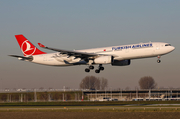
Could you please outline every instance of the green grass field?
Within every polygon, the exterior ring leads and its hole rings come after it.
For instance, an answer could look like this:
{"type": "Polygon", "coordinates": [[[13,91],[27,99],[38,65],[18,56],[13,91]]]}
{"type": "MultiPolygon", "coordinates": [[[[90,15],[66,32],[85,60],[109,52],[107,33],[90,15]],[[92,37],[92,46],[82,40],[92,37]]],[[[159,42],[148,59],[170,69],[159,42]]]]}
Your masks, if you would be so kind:
{"type": "Polygon", "coordinates": [[[4,103],[0,103],[0,112],[5,111],[9,112],[16,111],[50,111],[73,112],[77,112],[81,111],[86,112],[137,112],[135,111],[144,112],[162,112],[167,111],[180,112],[180,101],[129,101],[109,102],[88,102],[82,101],[80,102],[18,102],[4,103]],[[156,105],[151,105],[154,104],[156,105]]]}
{"type": "Polygon", "coordinates": [[[36,106],[38,105],[30,106],[32,105],[24,106],[26,105],[20,106],[10,106],[10,104],[5,106],[0,106],[0,119],[7,119],[11,118],[16,119],[37,119],[41,118],[46,119],[52,119],[50,118],[57,119],[61,118],[66,119],[77,119],[81,118],[90,119],[102,119],[100,118],[107,119],[112,119],[110,118],[117,119],[115,118],[122,119],[135,119],[140,118],[153,119],[151,118],[160,119],[164,119],[166,118],[171,119],[171,118],[175,119],[179,119],[180,117],[180,105],[149,105],[139,106],[131,105],[115,106],[117,105],[109,106],[59,106],[54,106],[50,105],[46,106],[36,106]]]}
{"type": "Polygon", "coordinates": [[[141,105],[158,104],[180,104],[180,101],[116,101],[98,102],[99,101],[95,102],[84,101],[72,102],[65,101],[63,102],[10,102],[0,103],[0,107],[5,106],[105,106],[120,105],[120,106],[127,105],[141,105]]]}
{"type": "Polygon", "coordinates": [[[116,107],[95,107],[91,108],[83,107],[76,107],[72,108],[68,107],[60,108],[51,108],[53,107],[49,108],[46,107],[42,108],[28,108],[24,107],[12,108],[8,107],[10,108],[2,108],[1,107],[0,112],[180,112],[180,107],[165,107],[167,108],[161,107],[150,107],[152,108],[144,107],[126,107],[122,108],[116,107]]]}
{"type": "Polygon", "coordinates": [[[32,112],[30,111],[37,112],[35,111],[40,112],[168,112],[180,112],[180,106],[175,106],[177,105],[171,106],[167,106],[168,105],[164,106],[6,106],[0,107],[0,112],[32,112]]]}

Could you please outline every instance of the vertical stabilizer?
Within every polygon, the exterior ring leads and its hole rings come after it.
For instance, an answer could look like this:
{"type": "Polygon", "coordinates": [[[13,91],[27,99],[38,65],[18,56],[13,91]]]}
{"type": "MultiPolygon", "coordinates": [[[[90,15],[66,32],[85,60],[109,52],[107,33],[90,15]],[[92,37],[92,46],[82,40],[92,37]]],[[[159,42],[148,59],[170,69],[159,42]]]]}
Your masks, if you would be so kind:
{"type": "Polygon", "coordinates": [[[37,48],[21,34],[19,35],[15,35],[15,36],[20,47],[24,55],[25,56],[38,55],[42,54],[46,54],[46,53],[41,51],[37,48]]]}

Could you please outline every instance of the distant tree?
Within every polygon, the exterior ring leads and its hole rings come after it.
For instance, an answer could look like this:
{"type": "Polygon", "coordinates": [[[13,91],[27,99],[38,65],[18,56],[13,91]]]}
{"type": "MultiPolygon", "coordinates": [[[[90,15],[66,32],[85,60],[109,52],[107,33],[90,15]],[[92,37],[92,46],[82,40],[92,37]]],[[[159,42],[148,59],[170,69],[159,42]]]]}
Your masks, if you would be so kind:
{"type": "Polygon", "coordinates": [[[152,89],[156,88],[157,85],[154,80],[151,76],[144,76],[146,77],[142,77],[139,81],[140,90],[141,89],[152,89]]]}
{"type": "Polygon", "coordinates": [[[43,92],[40,94],[40,98],[39,96],[40,100],[42,100],[47,101],[48,99],[48,93],[47,92],[43,92]]]}
{"type": "Polygon", "coordinates": [[[65,89],[70,89],[70,87],[65,87],[65,89]]]}
{"type": "Polygon", "coordinates": [[[11,96],[11,100],[15,101],[19,101],[19,95],[17,94],[12,94],[11,96]]]}
{"type": "Polygon", "coordinates": [[[7,99],[7,94],[1,94],[1,98],[0,98],[2,101],[6,101],[7,99]]]}
{"type": "Polygon", "coordinates": [[[108,80],[104,78],[99,78],[100,80],[100,84],[101,90],[106,90],[104,89],[108,87],[108,80]]]}
{"type": "Polygon", "coordinates": [[[138,86],[135,86],[135,90],[139,90],[138,86]]]}
{"type": "Polygon", "coordinates": [[[66,96],[66,100],[71,100],[71,94],[67,94],[66,96]]]}
{"type": "Polygon", "coordinates": [[[27,95],[27,101],[35,100],[34,99],[34,94],[32,93],[27,93],[26,97],[27,95]]]}
{"type": "Polygon", "coordinates": [[[163,86],[161,87],[158,88],[160,89],[165,89],[163,86]]]}
{"type": "Polygon", "coordinates": [[[130,87],[127,86],[125,89],[126,90],[130,90],[130,87]]]}
{"type": "Polygon", "coordinates": [[[120,91],[121,89],[122,88],[118,88],[116,89],[120,91]]]}
{"type": "Polygon", "coordinates": [[[85,79],[84,77],[80,83],[80,89],[91,89],[100,90],[98,89],[104,90],[108,85],[108,80],[104,78],[100,78],[93,76],[86,76],[85,79]]]}
{"type": "Polygon", "coordinates": [[[173,87],[171,86],[169,86],[169,89],[173,89],[173,87]]]}
{"type": "Polygon", "coordinates": [[[62,98],[62,94],[56,92],[56,93],[53,94],[53,99],[56,100],[61,100],[62,98]]]}
{"type": "Polygon", "coordinates": [[[45,88],[41,87],[38,89],[42,90],[45,88]]]}
{"type": "Polygon", "coordinates": [[[97,77],[93,76],[85,76],[87,77],[83,78],[80,84],[80,88],[83,89],[97,89],[95,90],[100,89],[100,81],[97,77]]]}

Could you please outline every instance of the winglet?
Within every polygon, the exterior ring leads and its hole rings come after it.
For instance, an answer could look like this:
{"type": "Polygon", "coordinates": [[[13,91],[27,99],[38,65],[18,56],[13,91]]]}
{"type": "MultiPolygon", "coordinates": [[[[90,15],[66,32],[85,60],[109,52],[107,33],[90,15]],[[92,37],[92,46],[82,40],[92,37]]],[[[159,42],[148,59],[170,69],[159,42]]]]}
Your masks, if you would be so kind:
{"type": "Polygon", "coordinates": [[[38,43],[39,46],[44,48],[46,46],[40,43],[38,43]]]}

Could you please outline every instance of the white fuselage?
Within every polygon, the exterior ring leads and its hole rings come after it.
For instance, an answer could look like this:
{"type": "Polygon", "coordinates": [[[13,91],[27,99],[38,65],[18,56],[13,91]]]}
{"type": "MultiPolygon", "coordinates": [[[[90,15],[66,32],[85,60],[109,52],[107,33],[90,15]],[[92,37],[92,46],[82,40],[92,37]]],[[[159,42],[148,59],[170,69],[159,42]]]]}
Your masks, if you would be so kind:
{"type": "MultiPolygon", "coordinates": [[[[169,53],[175,49],[175,47],[168,45],[166,44],[168,43],[156,42],[151,42],[147,43],[143,43],[127,45],[117,46],[106,47],[90,49],[78,50],[75,51],[81,52],[98,54],[103,55],[108,55],[113,56],[115,60],[119,60],[134,59],[142,58],[155,57],[167,54],[168,53],[169,53]]],[[[83,60],[79,58],[75,58],[74,56],[69,56],[65,54],[60,54],[60,52],[56,52],[58,53],[53,53],[38,55],[34,55],[33,58],[32,62],[40,64],[58,66],[62,66],[82,64],[89,64],[83,60]]]]}

